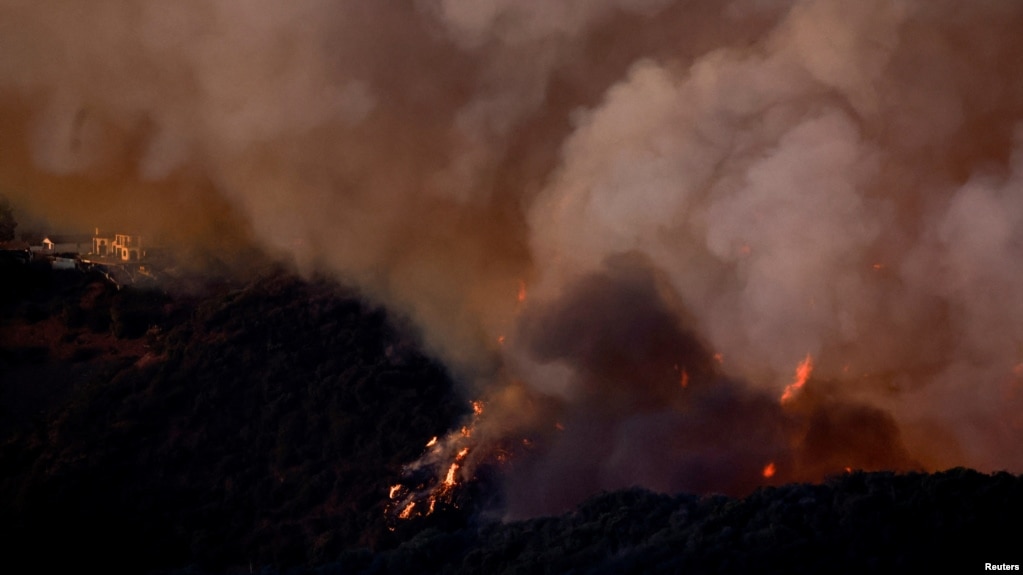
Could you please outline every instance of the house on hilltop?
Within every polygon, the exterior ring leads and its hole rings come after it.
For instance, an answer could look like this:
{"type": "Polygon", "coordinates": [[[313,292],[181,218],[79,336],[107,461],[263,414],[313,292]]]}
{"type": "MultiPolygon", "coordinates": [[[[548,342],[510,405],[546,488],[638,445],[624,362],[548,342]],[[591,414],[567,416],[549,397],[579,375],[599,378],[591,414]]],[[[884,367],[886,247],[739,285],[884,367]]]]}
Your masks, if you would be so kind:
{"type": "Polygon", "coordinates": [[[30,250],[50,257],[62,254],[89,255],[98,258],[102,258],[128,263],[139,262],[145,259],[146,255],[142,236],[137,234],[123,234],[101,235],[98,227],[93,235],[49,235],[44,237],[39,245],[32,245],[30,250]]]}
{"type": "Polygon", "coordinates": [[[91,253],[97,256],[116,259],[127,262],[136,262],[146,258],[141,235],[125,234],[115,234],[111,236],[101,236],[97,227],[95,235],[91,239],[91,253]]]}

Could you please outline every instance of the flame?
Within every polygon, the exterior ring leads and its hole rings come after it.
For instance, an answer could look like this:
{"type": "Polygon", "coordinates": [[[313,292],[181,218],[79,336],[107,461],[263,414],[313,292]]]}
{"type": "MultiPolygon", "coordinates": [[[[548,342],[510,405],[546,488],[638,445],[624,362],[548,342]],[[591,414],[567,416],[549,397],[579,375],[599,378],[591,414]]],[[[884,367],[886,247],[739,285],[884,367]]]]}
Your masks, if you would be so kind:
{"type": "MultiPolygon", "coordinates": [[[[470,462],[467,458],[479,439],[474,436],[480,418],[487,407],[482,400],[475,400],[470,403],[472,410],[471,419],[464,425],[443,437],[433,437],[426,445],[426,449],[418,460],[404,466],[405,481],[391,487],[390,494],[391,503],[386,507],[386,516],[393,520],[406,520],[428,516],[442,504],[456,506],[455,489],[462,480],[472,480],[474,467],[480,463],[477,457],[470,462]]],[[[484,450],[483,458],[503,463],[509,456],[502,448],[484,450]]],[[[529,446],[525,439],[523,445],[529,446]]]]}
{"type": "Polygon", "coordinates": [[[776,468],[774,462],[770,462],[763,468],[762,475],[765,478],[770,478],[774,476],[776,472],[776,468]]]}
{"type": "Polygon", "coordinates": [[[455,485],[455,474],[460,465],[456,461],[450,465],[444,483],[445,486],[450,487],[455,485]]]}
{"type": "Polygon", "coordinates": [[[469,452],[469,447],[464,447],[457,454],[454,462],[450,465],[443,483],[446,487],[450,488],[456,484],[455,474],[460,467],[460,464],[465,458],[469,452]]]}
{"type": "Polygon", "coordinates": [[[415,501],[410,501],[404,508],[399,515],[399,518],[403,519],[407,519],[411,516],[413,509],[415,506],[415,501]]]}
{"type": "Polygon", "coordinates": [[[798,392],[805,384],[811,375],[813,367],[812,355],[808,354],[797,366],[794,381],[786,387],[780,399],[781,404],[786,404],[792,401],[798,392]]]}

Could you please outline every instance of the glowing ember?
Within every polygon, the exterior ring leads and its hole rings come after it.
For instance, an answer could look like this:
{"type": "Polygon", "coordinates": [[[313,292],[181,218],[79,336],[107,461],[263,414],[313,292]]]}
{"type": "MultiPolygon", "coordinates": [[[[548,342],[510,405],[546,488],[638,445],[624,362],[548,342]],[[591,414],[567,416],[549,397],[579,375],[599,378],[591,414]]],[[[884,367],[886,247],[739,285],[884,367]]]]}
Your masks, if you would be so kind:
{"type": "Polygon", "coordinates": [[[723,364],[723,354],[719,352],[720,353],[715,353],[713,357],[719,364],[723,364]]]}
{"type": "Polygon", "coordinates": [[[781,403],[784,404],[791,402],[799,391],[805,384],[811,375],[813,368],[812,357],[809,354],[797,365],[795,378],[792,383],[786,387],[780,399],[781,403]]]}
{"type": "Polygon", "coordinates": [[[502,335],[498,337],[497,340],[500,345],[503,345],[506,339],[504,335],[502,335]]]}
{"type": "Polygon", "coordinates": [[[400,484],[395,484],[390,487],[389,494],[389,499],[395,499],[396,495],[399,493],[403,486],[400,484]]]}
{"type": "Polygon", "coordinates": [[[686,370],[682,370],[680,378],[680,386],[684,389],[688,387],[689,381],[689,375],[686,370]]]}
{"type": "Polygon", "coordinates": [[[526,285],[525,282],[520,280],[519,283],[517,295],[517,302],[521,304],[525,302],[527,295],[526,285]]]}
{"type": "Polygon", "coordinates": [[[774,476],[776,472],[776,468],[774,462],[769,462],[764,468],[761,475],[765,478],[770,478],[774,476]]]}
{"type": "Polygon", "coordinates": [[[434,436],[426,445],[427,448],[430,448],[434,446],[438,443],[438,437],[434,436]]]}
{"type": "Polygon", "coordinates": [[[482,401],[476,400],[472,402],[472,405],[474,414],[478,416],[482,414],[484,405],[482,401]]]}

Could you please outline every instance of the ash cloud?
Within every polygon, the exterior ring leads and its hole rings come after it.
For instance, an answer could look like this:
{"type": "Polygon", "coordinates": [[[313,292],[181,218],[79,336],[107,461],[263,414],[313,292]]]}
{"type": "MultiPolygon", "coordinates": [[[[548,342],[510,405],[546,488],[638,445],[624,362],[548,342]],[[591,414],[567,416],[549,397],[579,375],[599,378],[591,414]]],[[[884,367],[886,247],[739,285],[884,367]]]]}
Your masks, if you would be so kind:
{"type": "Polygon", "coordinates": [[[758,483],[765,460],[777,463],[777,479],[811,479],[849,466],[934,469],[956,465],[1023,471],[1018,435],[1023,394],[1023,266],[1023,123],[1022,7],[1011,1],[688,1],[535,2],[428,0],[404,4],[343,0],[174,2],[98,0],[86,6],[10,0],[0,7],[0,186],[20,207],[67,227],[134,225],[174,232],[180,240],[214,247],[225,236],[253,240],[305,271],[327,270],[413,318],[428,344],[488,405],[485,438],[534,437],[543,448],[509,475],[509,497],[521,515],[563,505],[595,489],[638,483],[664,489],[742,490],[758,483]],[[813,376],[793,406],[778,403],[796,365],[808,353],[815,359],[813,376]]]}

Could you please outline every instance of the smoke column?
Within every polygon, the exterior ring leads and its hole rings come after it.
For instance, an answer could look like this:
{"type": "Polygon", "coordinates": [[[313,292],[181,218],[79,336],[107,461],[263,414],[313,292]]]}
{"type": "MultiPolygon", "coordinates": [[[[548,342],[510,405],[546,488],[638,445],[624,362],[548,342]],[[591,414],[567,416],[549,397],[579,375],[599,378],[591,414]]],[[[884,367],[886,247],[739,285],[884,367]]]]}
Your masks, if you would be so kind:
{"type": "Polygon", "coordinates": [[[428,345],[488,406],[482,438],[534,437],[533,456],[507,473],[507,491],[512,516],[559,509],[598,489],[640,484],[655,488],[741,491],[766,481],[813,480],[845,468],[937,469],[956,465],[1023,472],[1023,264],[1023,4],[1009,0],[954,1],[568,0],[561,2],[497,0],[300,0],[128,1],[5,0],[0,7],[0,189],[25,210],[67,227],[140,225],[207,248],[250,238],[303,270],[327,270],[414,319],[428,345]],[[798,364],[809,356],[814,370],[791,403],[780,402],[798,364]]]}

